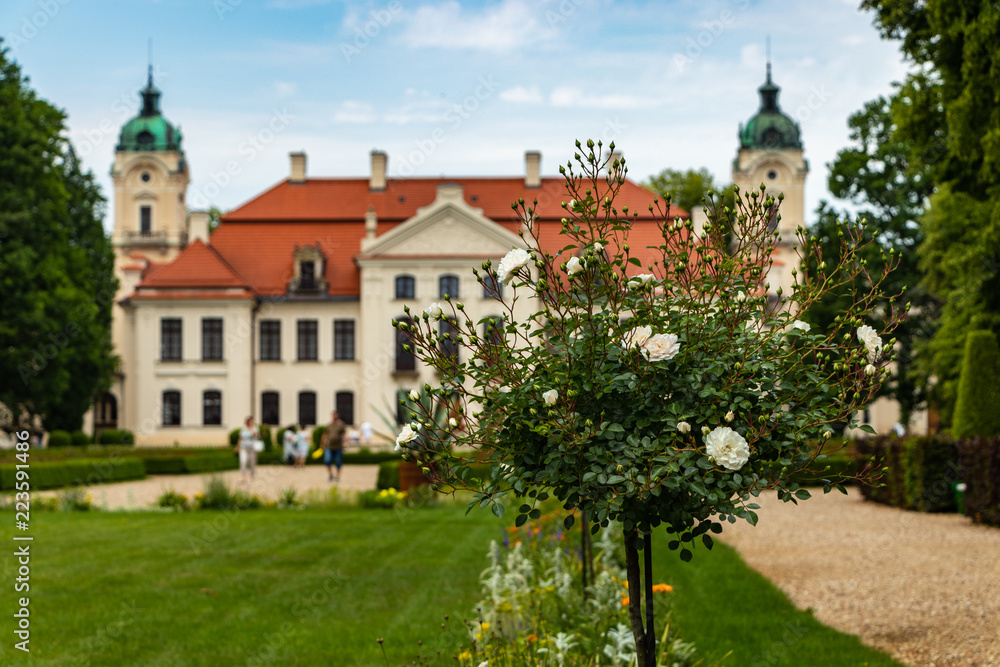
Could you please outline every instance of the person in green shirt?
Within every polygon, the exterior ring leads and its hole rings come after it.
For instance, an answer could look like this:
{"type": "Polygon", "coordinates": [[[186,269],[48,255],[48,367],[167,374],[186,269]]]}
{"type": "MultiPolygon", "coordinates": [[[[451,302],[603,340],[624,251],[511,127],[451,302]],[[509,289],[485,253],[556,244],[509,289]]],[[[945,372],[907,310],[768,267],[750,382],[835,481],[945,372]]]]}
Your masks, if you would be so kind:
{"type": "Polygon", "coordinates": [[[340,420],[337,411],[332,411],[331,422],[327,427],[322,439],[322,447],[324,451],[324,462],[328,470],[329,480],[339,482],[343,458],[343,442],[346,431],[346,424],[340,420]],[[333,469],[334,465],[336,469],[336,476],[334,476],[333,469]]]}

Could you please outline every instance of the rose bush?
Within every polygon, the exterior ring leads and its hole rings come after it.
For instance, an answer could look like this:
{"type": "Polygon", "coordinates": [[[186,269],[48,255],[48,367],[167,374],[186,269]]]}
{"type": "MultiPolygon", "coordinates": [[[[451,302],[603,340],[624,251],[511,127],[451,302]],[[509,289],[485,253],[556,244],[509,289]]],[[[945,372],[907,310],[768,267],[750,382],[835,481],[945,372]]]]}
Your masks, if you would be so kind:
{"type": "MultiPolygon", "coordinates": [[[[452,442],[478,450],[478,459],[492,464],[490,477],[477,489],[476,502],[502,516],[512,502],[518,505],[517,525],[539,514],[534,502],[552,495],[599,526],[622,522],[629,570],[631,620],[641,658],[653,653],[642,633],[637,547],[648,544],[648,531],[663,526],[678,537],[670,543],[688,560],[696,537],[708,547],[725,522],[758,521],[752,496],[774,488],[786,502],[810,497],[789,478],[803,471],[822,469],[823,446],[834,424],[847,422],[874,397],[884,379],[891,348],[863,321],[879,294],[880,276],[870,276],[869,289],[824,332],[795,323],[832,285],[823,277],[796,273],[793,294],[771,293],[766,282],[777,233],[768,230],[781,204],[762,189],[737,194],[732,209],[708,201],[709,221],[702,232],[651,198],[650,210],[659,211],[655,245],[632,250],[628,239],[637,215],[614,205],[627,169],[589,141],[565,168],[567,203],[557,245],[545,245],[532,205],[520,201],[513,206],[524,221],[524,248],[515,248],[501,260],[495,277],[514,288],[499,301],[506,314],[499,335],[483,336],[462,305],[447,299],[442,307],[456,323],[457,332],[440,334],[427,313],[410,325],[398,321],[418,359],[439,371],[440,385],[423,389],[465,415],[465,428],[452,442]],[[442,352],[445,338],[462,349],[461,364],[442,352]],[[529,316],[515,317],[520,300],[531,299],[529,316]]],[[[427,414],[413,413],[414,426],[397,441],[414,459],[433,459],[441,485],[472,486],[468,459],[442,451],[427,414]]],[[[848,278],[866,270],[857,252],[865,244],[860,231],[847,227],[838,269],[848,278]]],[[[906,311],[888,312],[886,336],[906,311]]]]}

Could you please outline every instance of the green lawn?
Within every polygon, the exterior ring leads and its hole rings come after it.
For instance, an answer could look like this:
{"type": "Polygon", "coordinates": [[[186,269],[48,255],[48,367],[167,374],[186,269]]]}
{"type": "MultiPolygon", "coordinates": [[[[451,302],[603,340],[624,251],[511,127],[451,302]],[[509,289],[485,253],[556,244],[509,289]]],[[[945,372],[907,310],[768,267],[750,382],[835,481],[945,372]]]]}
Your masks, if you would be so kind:
{"type": "MultiPolygon", "coordinates": [[[[450,664],[436,649],[456,646],[457,620],[468,615],[479,594],[477,577],[485,567],[488,540],[502,534],[497,520],[482,511],[463,517],[464,508],[448,507],[401,514],[378,510],[210,512],[180,514],[66,513],[34,514],[31,529],[31,661],[13,647],[15,598],[13,545],[4,550],[0,664],[26,665],[385,665],[375,638],[384,637],[390,665],[408,664],[420,653],[430,656],[429,664],[450,664]],[[440,629],[445,613],[452,618],[446,630],[440,629]]],[[[783,596],[765,580],[747,569],[732,551],[720,546],[710,553],[700,550],[691,564],[683,564],[665,549],[665,538],[658,541],[655,566],[658,580],[675,584],[676,624],[707,658],[717,659],[730,649],[736,650],[722,665],[890,665],[896,663],[792,609],[783,596]]],[[[14,515],[2,512],[0,536],[11,546],[14,515]]]]}

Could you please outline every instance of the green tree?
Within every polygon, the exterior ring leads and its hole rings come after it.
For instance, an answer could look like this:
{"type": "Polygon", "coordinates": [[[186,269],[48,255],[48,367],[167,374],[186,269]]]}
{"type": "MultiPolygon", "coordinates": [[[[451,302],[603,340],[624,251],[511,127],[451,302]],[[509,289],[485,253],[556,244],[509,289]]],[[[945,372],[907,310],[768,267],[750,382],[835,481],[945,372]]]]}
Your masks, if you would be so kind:
{"type": "Polygon", "coordinates": [[[977,330],[969,333],[967,338],[956,405],[953,434],[957,438],[976,436],[994,437],[1000,435],[1000,385],[996,382],[1000,374],[1000,350],[996,337],[991,331],[977,330]]]}
{"type": "Polygon", "coordinates": [[[76,430],[95,395],[107,388],[115,364],[110,341],[111,311],[117,284],[113,272],[113,252],[102,227],[104,200],[91,174],[85,173],[65,134],[64,113],[36,95],[0,43],[0,247],[4,256],[0,269],[0,399],[13,413],[13,423],[3,423],[6,430],[40,416],[45,429],[76,430]]]}
{"type": "MultiPolygon", "coordinates": [[[[892,257],[893,266],[884,283],[886,294],[904,294],[911,310],[895,332],[900,345],[895,373],[885,388],[886,393],[900,403],[903,425],[924,399],[923,382],[915,378],[914,367],[914,346],[928,338],[933,328],[936,303],[919,284],[921,275],[915,250],[924,239],[919,220],[932,189],[925,175],[914,170],[909,161],[910,147],[896,136],[892,115],[892,100],[881,97],[868,103],[848,119],[852,145],[839,151],[834,161],[828,165],[830,171],[828,186],[834,196],[851,202],[857,208],[857,218],[868,222],[860,234],[873,241],[864,258],[869,272],[881,273],[885,266],[883,256],[892,257]]],[[[844,226],[858,227],[857,222],[850,222],[850,213],[837,211],[822,201],[817,211],[817,221],[811,226],[809,242],[819,252],[811,253],[832,268],[838,263],[844,226]]],[[[827,330],[864,285],[856,280],[831,291],[809,315],[810,324],[827,330]]],[[[875,310],[869,324],[881,329],[891,308],[887,299],[875,310]]],[[[806,271],[819,271],[815,261],[806,271]]]]}
{"type": "Polygon", "coordinates": [[[919,267],[927,275],[923,285],[942,302],[939,325],[931,340],[918,350],[918,367],[923,377],[937,379],[932,391],[944,425],[950,422],[966,332],[984,326],[1000,334],[1000,300],[996,278],[1000,245],[997,212],[1000,207],[1000,106],[996,102],[1000,97],[1000,8],[989,0],[862,0],[862,8],[874,11],[875,23],[884,38],[899,40],[904,54],[917,68],[902,84],[891,105],[896,138],[909,145],[909,162],[914,173],[925,174],[937,191],[921,221],[925,237],[918,250],[919,267]]]}
{"type": "Polygon", "coordinates": [[[216,206],[212,205],[209,209],[208,214],[208,233],[211,234],[217,229],[221,222],[221,218],[224,212],[216,206]]]}
{"type": "Polygon", "coordinates": [[[710,192],[719,192],[723,189],[717,185],[708,169],[703,167],[697,170],[691,169],[681,171],[667,168],[650,178],[642,184],[664,199],[670,197],[673,205],[689,212],[695,207],[702,205],[706,194],[710,192]]]}

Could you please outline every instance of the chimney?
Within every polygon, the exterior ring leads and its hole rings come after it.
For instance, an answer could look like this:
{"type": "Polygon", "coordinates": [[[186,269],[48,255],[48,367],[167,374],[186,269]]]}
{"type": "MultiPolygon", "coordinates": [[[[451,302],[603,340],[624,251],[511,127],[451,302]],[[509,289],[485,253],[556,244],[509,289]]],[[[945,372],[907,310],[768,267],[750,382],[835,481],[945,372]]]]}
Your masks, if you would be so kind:
{"type": "Polygon", "coordinates": [[[380,151],[374,149],[371,153],[371,174],[369,187],[370,191],[385,191],[387,183],[386,177],[387,167],[387,153],[380,151]]]}
{"type": "Polygon", "coordinates": [[[303,152],[290,153],[291,169],[289,182],[295,184],[302,184],[306,182],[306,154],[303,152]]]}
{"type": "Polygon", "coordinates": [[[619,177],[624,178],[625,174],[625,166],[623,162],[623,156],[621,152],[616,150],[611,153],[610,159],[608,165],[608,173],[612,178],[617,180],[619,177]],[[616,162],[618,163],[616,167],[616,162]]]}
{"type": "Polygon", "coordinates": [[[369,205],[365,218],[366,239],[375,239],[377,232],[377,227],[378,219],[373,205],[369,205]]]}
{"type": "Polygon", "coordinates": [[[207,245],[209,242],[209,213],[206,211],[190,211],[188,234],[188,244],[200,240],[207,245]]]}
{"type": "Polygon", "coordinates": [[[537,188],[541,186],[540,167],[541,153],[537,151],[527,151],[525,154],[526,172],[525,179],[525,187],[532,188],[537,188]]]}

